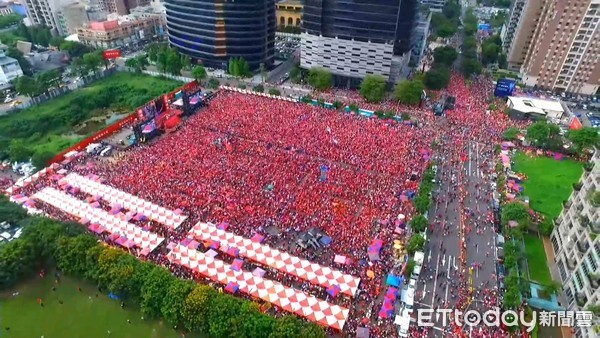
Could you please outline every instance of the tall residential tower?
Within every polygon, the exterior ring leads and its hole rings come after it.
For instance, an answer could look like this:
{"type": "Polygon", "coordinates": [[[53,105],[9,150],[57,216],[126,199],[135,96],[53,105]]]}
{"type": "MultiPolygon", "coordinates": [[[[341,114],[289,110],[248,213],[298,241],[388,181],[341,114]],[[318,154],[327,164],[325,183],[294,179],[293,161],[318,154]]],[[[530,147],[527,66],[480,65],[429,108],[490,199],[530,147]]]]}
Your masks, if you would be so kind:
{"type": "Polygon", "coordinates": [[[585,95],[595,95],[600,87],[600,4],[600,0],[515,0],[504,34],[504,48],[508,56],[509,67],[520,71],[525,85],[560,92],[585,95]]]}

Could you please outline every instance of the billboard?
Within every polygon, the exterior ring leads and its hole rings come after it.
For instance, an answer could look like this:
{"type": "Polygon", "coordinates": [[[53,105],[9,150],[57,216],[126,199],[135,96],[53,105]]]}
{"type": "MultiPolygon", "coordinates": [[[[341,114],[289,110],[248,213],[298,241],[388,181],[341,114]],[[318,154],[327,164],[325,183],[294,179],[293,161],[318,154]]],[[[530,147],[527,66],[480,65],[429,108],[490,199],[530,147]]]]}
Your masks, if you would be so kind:
{"type": "Polygon", "coordinates": [[[507,97],[512,95],[516,84],[516,81],[512,79],[503,78],[498,80],[497,83],[494,93],[495,97],[507,97]]]}
{"type": "Polygon", "coordinates": [[[120,50],[104,50],[102,53],[104,59],[106,60],[113,59],[117,58],[121,56],[121,54],[120,50]]]}

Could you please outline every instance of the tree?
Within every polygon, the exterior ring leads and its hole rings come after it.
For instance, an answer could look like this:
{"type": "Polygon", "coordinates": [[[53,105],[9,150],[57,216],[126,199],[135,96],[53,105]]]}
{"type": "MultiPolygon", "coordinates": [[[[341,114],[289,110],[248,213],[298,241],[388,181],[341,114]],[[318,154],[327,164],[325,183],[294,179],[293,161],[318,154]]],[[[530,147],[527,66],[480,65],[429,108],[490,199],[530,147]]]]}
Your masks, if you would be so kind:
{"type": "Polygon", "coordinates": [[[482,46],[482,62],[485,66],[497,62],[500,51],[500,47],[496,43],[495,38],[492,37],[483,41],[482,46]]]}
{"type": "Polygon", "coordinates": [[[24,143],[22,139],[14,139],[10,141],[9,150],[9,157],[11,161],[20,162],[24,162],[29,161],[32,154],[32,152],[24,143]]]}
{"type": "Polygon", "coordinates": [[[554,280],[553,280],[548,283],[549,284],[544,285],[544,291],[548,293],[550,295],[552,295],[560,293],[562,289],[562,284],[554,280]]]}
{"type": "Polygon", "coordinates": [[[209,79],[208,83],[208,87],[212,89],[216,89],[219,88],[220,83],[219,80],[213,77],[209,79]]]}
{"type": "Polygon", "coordinates": [[[583,127],[576,130],[571,130],[567,132],[566,136],[575,146],[579,151],[581,151],[587,148],[591,148],[600,144],[600,136],[595,128],[591,127],[583,127]]]}
{"type": "Polygon", "coordinates": [[[41,89],[40,85],[37,80],[28,76],[24,75],[16,79],[15,84],[15,89],[22,94],[27,96],[31,98],[40,94],[40,89],[41,89]]]}
{"type": "Polygon", "coordinates": [[[293,65],[290,71],[290,78],[293,83],[299,83],[301,79],[301,69],[299,65],[297,63],[293,65]]]}
{"type": "Polygon", "coordinates": [[[91,72],[96,73],[101,66],[103,61],[103,59],[100,53],[98,52],[91,52],[83,55],[83,63],[88,73],[91,71],[91,72]]]}
{"type": "Polygon", "coordinates": [[[261,93],[264,92],[264,86],[261,84],[259,84],[255,86],[252,89],[253,91],[261,93]]]}
{"type": "Polygon", "coordinates": [[[424,84],[428,89],[435,90],[439,90],[446,87],[448,85],[450,78],[450,73],[448,68],[442,66],[434,67],[425,73],[424,84]]]}
{"type": "Polygon", "coordinates": [[[249,65],[247,61],[243,58],[241,56],[238,60],[239,68],[239,76],[240,76],[244,78],[251,76],[252,74],[250,71],[249,65]]]}
{"type": "Polygon", "coordinates": [[[444,5],[442,9],[442,12],[446,18],[453,21],[457,21],[459,18],[461,14],[461,7],[458,2],[451,1],[447,1],[444,5]]]}
{"type": "Polygon", "coordinates": [[[309,85],[310,85],[317,90],[324,90],[330,88],[332,84],[332,77],[330,72],[323,68],[311,68],[309,72],[308,81],[309,85]]]}
{"type": "Polygon", "coordinates": [[[506,54],[502,53],[498,55],[498,68],[501,69],[507,69],[508,65],[507,58],[506,54]]]}
{"type": "Polygon", "coordinates": [[[551,141],[559,137],[560,129],[559,127],[553,124],[549,123],[545,121],[539,121],[534,123],[527,128],[526,139],[530,141],[534,146],[543,148],[547,148],[551,141]]]}
{"type": "Polygon", "coordinates": [[[193,67],[191,73],[193,78],[199,82],[200,83],[202,83],[207,77],[207,73],[205,68],[201,65],[195,65],[197,66],[193,67]]]}
{"type": "Polygon", "coordinates": [[[52,46],[57,47],[55,48],[60,48],[61,44],[63,44],[65,41],[63,37],[59,36],[53,36],[49,41],[49,45],[52,46]]]}
{"type": "Polygon", "coordinates": [[[208,314],[211,307],[218,305],[212,302],[216,299],[217,293],[210,286],[204,285],[196,285],[192,291],[187,296],[183,304],[182,317],[185,327],[188,331],[203,332],[208,332],[208,314]]]}
{"type": "Polygon", "coordinates": [[[13,26],[21,22],[23,18],[18,14],[12,14],[4,15],[0,16],[0,29],[3,29],[8,27],[13,26]]]}
{"type": "Polygon", "coordinates": [[[81,43],[70,41],[63,41],[59,46],[59,50],[60,50],[67,53],[71,58],[79,58],[83,57],[83,55],[92,51],[93,50],[89,47],[81,43]]]}
{"type": "Polygon", "coordinates": [[[413,254],[418,251],[420,251],[424,248],[425,241],[422,235],[420,234],[413,234],[408,240],[406,249],[409,254],[413,254]]]}
{"type": "Polygon", "coordinates": [[[47,151],[36,151],[32,156],[32,162],[35,167],[39,169],[46,167],[48,163],[48,161],[54,157],[54,153],[51,152],[46,150],[47,151]]]}
{"type": "Polygon", "coordinates": [[[61,75],[58,70],[52,69],[54,70],[49,70],[42,73],[38,75],[36,79],[40,86],[42,92],[46,92],[49,88],[56,87],[60,86],[62,83],[62,79],[61,75]]]}
{"type": "Polygon", "coordinates": [[[469,77],[472,75],[477,75],[481,73],[482,67],[480,63],[475,59],[473,58],[469,58],[465,56],[464,60],[463,58],[462,69],[463,74],[465,77],[469,77]]]}
{"type": "Polygon", "coordinates": [[[145,47],[145,51],[150,62],[157,63],[159,58],[158,56],[160,51],[166,49],[166,44],[162,43],[151,43],[145,47]]]}
{"type": "Polygon", "coordinates": [[[385,79],[380,75],[366,75],[362,81],[360,87],[359,91],[362,97],[368,102],[374,103],[375,102],[380,102],[384,98],[386,89],[386,84],[385,79]]]}
{"type": "Polygon", "coordinates": [[[288,315],[283,317],[279,318],[274,322],[272,332],[269,338],[290,338],[301,337],[302,325],[302,321],[295,316],[288,315]]]}
{"type": "Polygon", "coordinates": [[[437,27],[435,31],[436,35],[443,38],[447,38],[452,36],[456,33],[456,29],[454,25],[451,21],[447,20],[445,20],[437,27]]]}
{"type": "Polygon", "coordinates": [[[259,69],[261,77],[262,82],[265,82],[267,78],[267,73],[266,68],[264,63],[260,63],[259,65],[259,69]]]}
{"type": "Polygon", "coordinates": [[[171,281],[171,277],[170,272],[163,268],[162,267],[152,266],[149,273],[144,280],[141,289],[141,299],[140,306],[142,314],[150,318],[158,317],[161,313],[161,309],[165,303],[165,298],[164,291],[169,289],[171,281]]]}
{"type": "MultiPolygon", "coordinates": [[[[182,67],[182,69],[190,69],[191,65],[191,58],[188,56],[184,54],[179,54],[180,56],[180,63],[182,67]]],[[[177,52],[176,50],[175,52],[177,52]]]]}
{"type": "Polygon", "coordinates": [[[419,233],[425,231],[427,227],[428,223],[427,219],[422,215],[420,214],[414,217],[413,217],[409,224],[410,224],[411,228],[415,233],[419,233]]]}
{"type": "Polygon", "coordinates": [[[278,89],[272,88],[270,90],[269,88],[268,94],[271,95],[276,96],[280,96],[281,94],[281,93],[278,89]]]}
{"type": "Polygon", "coordinates": [[[464,27],[464,32],[466,36],[473,36],[477,31],[478,20],[474,13],[473,14],[473,10],[469,8],[466,12],[465,14],[465,18],[463,23],[464,27]]]}
{"type": "Polygon", "coordinates": [[[504,140],[511,141],[517,140],[518,136],[520,133],[519,129],[512,127],[510,127],[506,129],[502,135],[502,137],[504,140]]]}
{"type": "Polygon", "coordinates": [[[180,56],[176,50],[171,48],[164,50],[164,52],[166,55],[166,62],[165,71],[173,75],[180,75],[183,68],[183,64],[180,56]]]}
{"type": "Polygon", "coordinates": [[[16,224],[27,217],[27,213],[25,209],[16,204],[9,201],[7,197],[0,193],[0,219],[7,222],[11,224],[16,224]]]}
{"type": "Polygon", "coordinates": [[[184,321],[183,313],[184,309],[184,304],[187,297],[196,285],[190,281],[175,279],[170,284],[164,297],[165,297],[161,309],[161,314],[170,325],[181,325],[184,321]]]}
{"type": "Polygon", "coordinates": [[[509,221],[516,221],[520,228],[525,228],[529,225],[530,219],[528,208],[521,202],[516,201],[505,204],[502,208],[501,215],[502,226],[507,227],[509,221]]]}
{"type": "Polygon", "coordinates": [[[410,279],[415,267],[416,263],[412,258],[408,260],[405,271],[404,270],[404,275],[407,281],[408,280],[410,279]]]}
{"type": "Polygon", "coordinates": [[[407,80],[400,82],[396,85],[394,89],[393,98],[399,102],[405,104],[418,104],[421,100],[422,93],[425,87],[421,81],[413,79],[414,80],[407,80]]]}
{"type": "Polygon", "coordinates": [[[458,57],[458,53],[454,47],[448,46],[442,46],[444,47],[439,47],[435,49],[433,53],[434,59],[434,63],[447,66],[451,66],[458,57]]]}

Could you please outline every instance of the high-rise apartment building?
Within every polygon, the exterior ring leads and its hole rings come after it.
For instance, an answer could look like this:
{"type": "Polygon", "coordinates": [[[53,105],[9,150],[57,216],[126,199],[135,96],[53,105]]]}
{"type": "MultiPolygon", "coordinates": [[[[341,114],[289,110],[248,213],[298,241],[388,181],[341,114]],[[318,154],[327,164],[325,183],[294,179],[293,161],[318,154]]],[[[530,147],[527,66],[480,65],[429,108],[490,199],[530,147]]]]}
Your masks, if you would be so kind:
{"type": "Polygon", "coordinates": [[[43,25],[58,32],[59,30],[59,23],[58,14],[63,6],[72,2],[72,0],[25,0],[25,4],[27,9],[27,13],[29,18],[34,25],[43,25]]]}
{"type": "Polygon", "coordinates": [[[165,0],[168,35],[170,44],[184,54],[208,66],[222,68],[226,67],[227,61],[233,57],[242,57],[247,61],[251,69],[257,69],[262,62],[267,66],[271,65],[274,60],[274,52],[276,21],[274,0],[165,0]]]}
{"type": "Polygon", "coordinates": [[[410,57],[409,52],[411,48],[411,35],[414,23],[416,0],[380,0],[376,2],[365,0],[306,0],[304,6],[303,29],[301,44],[301,64],[302,68],[323,67],[332,73],[338,85],[356,86],[365,75],[372,74],[382,75],[390,82],[394,82],[402,67],[402,61],[398,56],[405,55],[405,61],[410,57]]]}
{"type": "Polygon", "coordinates": [[[600,0],[515,0],[509,19],[504,31],[504,46],[511,69],[520,71],[525,85],[555,91],[586,95],[595,95],[600,87],[600,21],[600,0]]]}
{"type": "MultiPolygon", "coordinates": [[[[600,151],[596,151],[592,159],[595,164],[591,171],[585,171],[578,185],[564,205],[560,215],[555,221],[555,228],[551,236],[551,240],[559,273],[563,284],[564,293],[568,302],[566,307],[571,310],[587,310],[590,305],[600,305],[600,205],[594,205],[594,194],[600,193],[600,151]]],[[[593,327],[577,327],[574,334],[578,338],[588,338],[597,337],[593,327]]]]}

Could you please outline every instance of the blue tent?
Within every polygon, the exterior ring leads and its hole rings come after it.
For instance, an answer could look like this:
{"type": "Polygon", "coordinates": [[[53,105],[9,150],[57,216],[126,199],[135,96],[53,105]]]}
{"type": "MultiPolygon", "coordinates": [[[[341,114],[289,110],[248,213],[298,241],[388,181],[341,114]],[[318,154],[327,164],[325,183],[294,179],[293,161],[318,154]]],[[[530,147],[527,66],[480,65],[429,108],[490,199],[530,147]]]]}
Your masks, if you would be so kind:
{"type": "Polygon", "coordinates": [[[388,275],[386,280],[386,284],[390,286],[399,287],[401,283],[401,281],[400,277],[396,276],[389,274],[391,275],[388,275]]]}
{"type": "Polygon", "coordinates": [[[318,241],[322,244],[326,246],[330,244],[332,241],[332,239],[328,236],[324,236],[318,241]]]}

